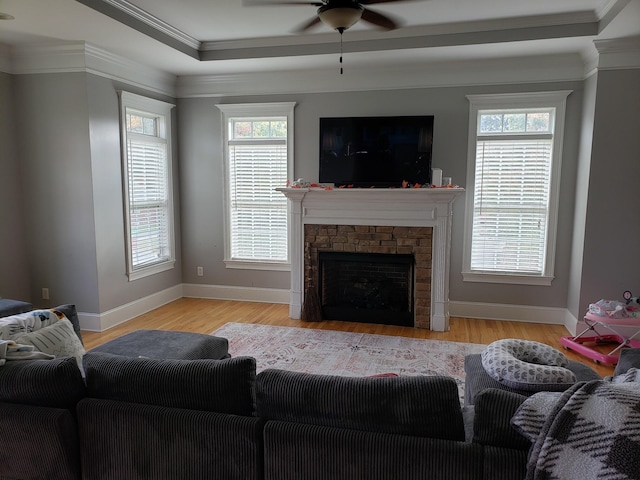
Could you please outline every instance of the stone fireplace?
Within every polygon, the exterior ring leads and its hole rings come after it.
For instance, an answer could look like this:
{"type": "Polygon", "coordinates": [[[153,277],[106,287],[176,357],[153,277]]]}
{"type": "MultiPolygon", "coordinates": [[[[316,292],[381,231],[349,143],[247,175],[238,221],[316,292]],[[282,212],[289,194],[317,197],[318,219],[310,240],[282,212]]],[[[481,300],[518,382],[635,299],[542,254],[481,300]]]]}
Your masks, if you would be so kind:
{"type": "MultiPolygon", "coordinates": [[[[319,281],[320,275],[319,260],[324,252],[345,252],[358,256],[381,255],[395,257],[411,256],[412,262],[411,279],[406,289],[410,291],[413,302],[409,309],[413,317],[410,322],[401,323],[429,329],[430,317],[430,294],[431,272],[432,227],[367,226],[363,225],[328,225],[306,224],[304,228],[304,293],[310,288],[323,288],[319,281]]],[[[372,307],[370,313],[373,320],[378,314],[374,311],[379,309],[372,307]]],[[[359,279],[371,277],[361,273],[359,279]]],[[[388,271],[382,273],[388,277],[392,272],[388,271]]],[[[381,323],[374,320],[369,323],[381,323]]],[[[400,324],[394,321],[389,324],[400,324]]],[[[358,293],[352,289],[352,294],[358,293]]],[[[373,282],[369,281],[374,289],[373,282]]]]}
{"type": "Polygon", "coordinates": [[[323,252],[343,252],[396,255],[412,255],[414,259],[412,293],[413,327],[443,331],[449,330],[449,305],[448,297],[451,218],[452,202],[465,189],[457,188],[390,189],[339,189],[331,190],[300,188],[278,188],[289,199],[290,215],[291,290],[290,318],[300,318],[306,289],[318,281],[318,253],[323,252]]]}

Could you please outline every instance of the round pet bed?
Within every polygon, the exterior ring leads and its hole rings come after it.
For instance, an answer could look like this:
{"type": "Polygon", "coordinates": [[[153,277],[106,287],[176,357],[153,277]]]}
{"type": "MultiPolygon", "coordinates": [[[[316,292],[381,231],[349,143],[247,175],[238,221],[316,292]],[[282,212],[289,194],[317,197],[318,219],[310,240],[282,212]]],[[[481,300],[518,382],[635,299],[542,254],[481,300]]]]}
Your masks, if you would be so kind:
{"type": "Polygon", "coordinates": [[[503,339],[489,344],[481,354],[482,364],[487,373],[497,381],[511,388],[533,391],[561,391],[576,382],[575,374],[567,368],[569,362],[563,353],[547,345],[533,341],[513,339],[503,339]]]}

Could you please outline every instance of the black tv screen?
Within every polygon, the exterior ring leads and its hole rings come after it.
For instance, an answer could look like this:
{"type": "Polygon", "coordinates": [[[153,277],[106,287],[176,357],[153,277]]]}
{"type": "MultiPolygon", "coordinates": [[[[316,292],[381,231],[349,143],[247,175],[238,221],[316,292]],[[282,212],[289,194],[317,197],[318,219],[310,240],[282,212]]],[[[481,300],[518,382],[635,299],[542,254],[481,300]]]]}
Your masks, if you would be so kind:
{"type": "Polygon", "coordinates": [[[366,117],[320,118],[320,152],[319,181],[324,184],[331,183],[337,186],[372,187],[401,187],[404,180],[411,184],[431,184],[431,169],[434,116],[395,116],[393,117],[366,117]]]}

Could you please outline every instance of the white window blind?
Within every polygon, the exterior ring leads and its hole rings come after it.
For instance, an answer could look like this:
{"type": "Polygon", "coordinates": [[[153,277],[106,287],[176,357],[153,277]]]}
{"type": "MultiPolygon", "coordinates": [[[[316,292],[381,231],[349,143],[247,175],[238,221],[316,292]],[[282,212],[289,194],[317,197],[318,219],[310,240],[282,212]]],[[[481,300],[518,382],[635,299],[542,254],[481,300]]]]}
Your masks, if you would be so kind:
{"type": "Polygon", "coordinates": [[[275,189],[284,187],[292,176],[293,158],[293,102],[222,104],[216,105],[222,111],[225,176],[225,264],[227,268],[271,270],[286,270],[290,269],[288,224],[289,211],[286,197],[275,189]]]}
{"type": "Polygon", "coordinates": [[[550,285],[554,277],[555,250],[559,201],[561,159],[565,104],[570,91],[470,95],[470,121],[465,232],[462,273],[465,281],[534,285],[550,285]]]}
{"type": "Polygon", "coordinates": [[[549,196],[552,156],[552,139],[514,139],[504,140],[478,140],[476,150],[476,188],[474,192],[472,236],[471,270],[486,272],[513,272],[524,274],[542,275],[544,270],[548,220],[549,216],[549,196]]]}
{"type": "Polygon", "coordinates": [[[173,239],[173,217],[170,134],[171,130],[171,109],[173,105],[126,92],[119,92],[121,103],[123,150],[124,199],[125,203],[127,243],[127,273],[131,281],[172,268],[175,262],[173,239]]]}
{"type": "Polygon", "coordinates": [[[229,142],[229,157],[231,241],[231,258],[237,260],[250,260],[286,262],[288,258],[287,227],[287,198],[275,189],[286,184],[287,178],[287,142],[281,141],[275,144],[257,142],[243,143],[229,142]]]}
{"type": "Polygon", "coordinates": [[[128,177],[131,255],[132,267],[136,269],[169,260],[171,256],[168,223],[168,186],[166,142],[159,142],[145,139],[138,135],[130,133],[127,140],[128,164],[128,177]]]}

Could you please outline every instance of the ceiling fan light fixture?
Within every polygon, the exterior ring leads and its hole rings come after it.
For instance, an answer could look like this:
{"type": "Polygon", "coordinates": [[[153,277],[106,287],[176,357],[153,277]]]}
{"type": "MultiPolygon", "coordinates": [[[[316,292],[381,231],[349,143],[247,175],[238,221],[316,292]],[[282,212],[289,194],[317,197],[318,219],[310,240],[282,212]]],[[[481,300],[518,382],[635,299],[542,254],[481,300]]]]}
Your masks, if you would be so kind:
{"type": "Polygon", "coordinates": [[[361,19],[364,8],[357,4],[352,7],[340,7],[326,8],[325,6],[318,8],[318,16],[323,23],[335,30],[342,31],[347,30],[361,19]]]}

